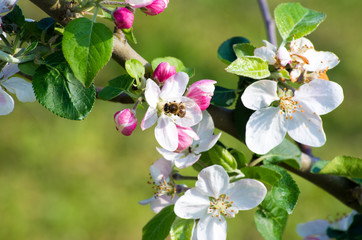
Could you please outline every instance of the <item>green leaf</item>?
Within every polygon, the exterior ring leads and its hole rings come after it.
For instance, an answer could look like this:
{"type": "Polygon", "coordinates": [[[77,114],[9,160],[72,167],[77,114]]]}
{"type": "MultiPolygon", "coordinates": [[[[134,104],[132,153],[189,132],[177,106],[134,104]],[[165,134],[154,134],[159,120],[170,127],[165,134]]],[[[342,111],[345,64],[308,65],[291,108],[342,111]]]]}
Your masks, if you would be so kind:
{"type": "Polygon", "coordinates": [[[22,27],[25,23],[25,18],[23,14],[21,9],[17,6],[19,5],[15,5],[12,11],[10,12],[6,15],[2,17],[2,25],[3,31],[4,31],[9,34],[16,34],[20,32],[22,27]]]}
{"type": "Polygon", "coordinates": [[[173,210],[174,209],[174,205],[169,205],[171,206],[168,206],[163,209],[156,215],[143,227],[142,240],[164,240],[168,235],[172,225],[176,217],[176,216],[173,210]]]}
{"type": "Polygon", "coordinates": [[[320,161],[316,161],[313,165],[311,169],[311,172],[314,173],[319,173],[321,170],[323,168],[330,162],[326,160],[318,160],[320,161]]]}
{"type": "Polygon", "coordinates": [[[128,74],[132,77],[136,79],[139,79],[143,77],[145,73],[145,69],[141,62],[135,59],[129,59],[131,60],[127,60],[125,64],[125,68],[128,74]]]}
{"type": "Polygon", "coordinates": [[[231,106],[235,101],[238,95],[237,94],[238,90],[224,88],[219,86],[215,86],[215,89],[214,94],[211,100],[211,104],[218,106],[227,107],[231,106]]]}
{"type": "Polygon", "coordinates": [[[285,210],[278,207],[270,192],[266,196],[263,202],[259,205],[259,209],[256,212],[254,216],[254,220],[256,224],[257,229],[266,240],[281,240],[288,218],[288,214],[285,210]]]}
{"type": "Polygon", "coordinates": [[[255,79],[260,79],[268,77],[270,74],[268,67],[268,63],[262,59],[257,57],[249,56],[245,57],[243,57],[239,58],[234,61],[225,69],[227,72],[241,76],[249,77],[255,79]]]}
{"type": "Polygon", "coordinates": [[[278,182],[273,185],[271,192],[272,196],[275,201],[277,206],[285,210],[290,214],[292,213],[298,199],[299,193],[300,193],[299,189],[297,185],[289,173],[281,167],[273,165],[264,165],[261,167],[266,168],[278,172],[282,177],[278,182]]]}
{"type": "Polygon", "coordinates": [[[278,182],[282,177],[282,175],[278,172],[272,169],[260,167],[246,167],[246,168],[239,169],[245,174],[246,178],[250,178],[259,180],[272,186],[278,182]]]}
{"type": "Polygon", "coordinates": [[[294,144],[287,139],[285,138],[282,142],[281,144],[280,144],[264,155],[265,159],[263,160],[264,164],[277,164],[281,162],[284,162],[290,166],[297,169],[300,169],[302,164],[301,159],[301,152],[299,148],[294,144]]]}
{"type": "Polygon", "coordinates": [[[255,47],[249,43],[241,43],[237,44],[234,44],[233,47],[236,57],[239,58],[247,56],[253,56],[254,54],[255,47]]]}
{"type": "Polygon", "coordinates": [[[217,54],[218,52],[218,58],[223,62],[227,64],[229,64],[235,60],[237,58],[235,53],[233,47],[234,44],[243,43],[249,43],[249,40],[243,37],[233,37],[229,39],[222,43],[218,49],[217,54]]]}
{"type": "Polygon", "coordinates": [[[195,72],[194,68],[191,68],[185,67],[182,61],[174,57],[166,56],[168,57],[156,58],[151,61],[152,69],[155,70],[160,63],[163,62],[168,62],[170,65],[175,67],[176,72],[180,72],[180,71],[184,72],[188,74],[190,78],[194,76],[195,72]]]}
{"type": "MultiPolygon", "coordinates": [[[[63,61],[63,63],[43,65],[38,68],[33,78],[33,86],[36,97],[40,104],[41,104],[46,108],[57,115],[72,120],[81,120],[85,118],[91,110],[95,101],[95,89],[93,84],[88,88],[85,87],[76,79],[67,63],[63,61]]],[[[49,61],[49,63],[54,63],[53,61],[49,61]]],[[[58,56],[60,54],[52,54],[58,56]]]]}
{"type": "Polygon", "coordinates": [[[193,219],[188,219],[176,218],[171,227],[170,235],[171,239],[172,240],[191,240],[192,238],[193,232],[195,225],[195,220],[193,219]]]}
{"type": "Polygon", "coordinates": [[[66,26],[63,37],[62,44],[63,54],[71,67],[76,78],[88,88],[97,74],[109,60],[112,54],[113,42],[113,33],[103,24],[99,23],[95,23],[86,18],[80,18],[73,20],[66,26]]]}
{"type": "Polygon", "coordinates": [[[290,79],[290,76],[288,71],[284,69],[279,69],[276,71],[272,72],[269,78],[274,79],[278,79],[276,80],[282,79],[280,80],[290,79]]]}
{"type": "Polygon", "coordinates": [[[327,16],[323,13],[305,8],[301,4],[297,3],[286,3],[278,5],[274,12],[276,24],[280,34],[285,41],[290,41],[293,39],[297,39],[309,34],[315,30],[318,26],[327,16]]]}
{"type": "Polygon", "coordinates": [[[18,64],[18,66],[21,72],[26,74],[32,76],[36,73],[36,69],[40,66],[38,65],[33,62],[27,62],[25,63],[18,64]]]}
{"type": "Polygon", "coordinates": [[[117,77],[109,81],[107,86],[101,90],[98,94],[98,98],[99,98],[103,100],[109,100],[117,96],[123,92],[127,92],[128,93],[131,86],[134,81],[134,79],[130,76],[126,74],[117,77]]]}
{"type": "Polygon", "coordinates": [[[129,28],[131,29],[122,29],[122,31],[125,35],[128,41],[130,41],[134,43],[135,44],[137,44],[137,40],[134,34],[133,27],[129,28]]]}
{"type": "Polygon", "coordinates": [[[328,174],[342,176],[362,179],[362,159],[354,157],[344,156],[337,156],[326,165],[319,173],[322,174],[328,174]]]}
{"type": "Polygon", "coordinates": [[[232,154],[232,155],[235,159],[237,163],[237,168],[240,169],[246,166],[246,159],[245,155],[241,152],[235,149],[231,149],[233,148],[227,150],[232,154]]]}

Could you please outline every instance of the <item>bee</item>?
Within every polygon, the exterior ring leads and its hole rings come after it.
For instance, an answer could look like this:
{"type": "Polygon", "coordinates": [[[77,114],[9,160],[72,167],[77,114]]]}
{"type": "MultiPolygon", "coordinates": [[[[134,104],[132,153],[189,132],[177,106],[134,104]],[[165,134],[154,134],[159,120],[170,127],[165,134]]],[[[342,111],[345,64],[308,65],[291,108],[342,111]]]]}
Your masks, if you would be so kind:
{"type": "Polygon", "coordinates": [[[174,101],[172,102],[166,103],[164,106],[164,112],[166,113],[170,113],[179,116],[181,118],[185,117],[186,113],[186,107],[184,103],[182,102],[178,103],[174,101]]]}

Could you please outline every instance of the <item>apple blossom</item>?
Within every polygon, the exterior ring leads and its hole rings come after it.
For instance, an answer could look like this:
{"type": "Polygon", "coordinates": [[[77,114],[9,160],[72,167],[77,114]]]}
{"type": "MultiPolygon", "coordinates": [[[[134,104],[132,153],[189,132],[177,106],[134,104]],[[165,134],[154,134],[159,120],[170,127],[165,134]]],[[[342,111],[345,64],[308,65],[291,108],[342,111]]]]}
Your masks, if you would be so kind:
{"type": "Polygon", "coordinates": [[[354,216],[358,213],[354,210],[353,212],[334,221],[320,220],[311,221],[303,224],[298,224],[297,227],[297,233],[305,240],[327,240],[332,239],[327,236],[327,229],[330,228],[335,229],[333,230],[347,231],[349,227],[352,224],[354,216]]]}
{"type": "Polygon", "coordinates": [[[113,13],[114,21],[117,28],[122,29],[130,29],[132,26],[134,20],[134,16],[133,12],[128,9],[124,7],[119,7],[121,8],[117,8],[113,13]]]}
{"type": "Polygon", "coordinates": [[[150,173],[153,180],[154,187],[156,191],[155,195],[151,198],[140,201],[139,204],[143,205],[150,204],[151,210],[157,213],[167,206],[175,203],[178,198],[178,195],[176,195],[176,188],[174,184],[169,182],[169,176],[172,172],[172,163],[160,157],[150,168],[150,173]]]}
{"type": "Polygon", "coordinates": [[[132,6],[132,7],[137,8],[145,7],[146,6],[152,4],[152,2],[155,0],[125,0],[125,2],[126,2],[132,6]]]}
{"type": "Polygon", "coordinates": [[[264,42],[266,46],[261,47],[254,50],[254,55],[268,62],[269,65],[275,65],[277,64],[283,66],[283,67],[290,63],[291,59],[287,49],[282,45],[277,49],[277,47],[265,40],[262,42],[264,42]]]}
{"type": "Polygon", "coordinates": [[[149,128],[157,122],[157,125],[155,129],[155,137],[159,144],[164,148],[170,151],[175,151],[178,146],[178,134],[176,124],[182,127],[190,127],[200,122],[202,118],[202,114],[200,108],[192,99],[183,96],[189,79],[188,75],[183,72],[178,72],[165,81],[164,85],[161,90],[157,84],[152,80],[148,79],[146,84],[145,97],[149,107],[142,121],[141,126],[142,130],[149,128]]]}
{"type": "Polygon", "coordinates": [[[170,77],[176,73],[176,71],[175,66],[170,65],[168,62],[161,62],[156,68],[153,74],[153,79],[159,81],[157,82],[162,83],[165,81],[170,77]]]}
{"type": "Polygon", "coordinates": [[[326,139],[322,126],[322,121],[319,116],[327,113],[335,109],[343,100],[343,90],[337,83],[320,79],[316,79],[303,85],[293,93],[291,90],[278,90],[277,82],[269,80],[262,80],[255,82],[247,87],[242,95],[241,99],[245,107],[256,111],[250,117],[246,126],[246,143],[250,150],[259,154],[264,154],[282,142],[287,132],[291,138],[300,143],[315,147],[321,146],[325,143],[326,139]],[[278,102],[278,107],[271,104],[276,101],[278,102]]]}
{"type": "Polygon", "coordinates": [[[36,100],[34,92],[32,86],[32,84],[21,78],[17,77],[10,77],[15,74],[20,71],[19,70],[16,64],[7,63],[0,73],[0,115],[6,115],[12,112],[14,108],[14,101],[12,97],[8,93],[8,92],[12,93],[16,95],[19,101],[24,102],[33,102],[36,100]]]}
{"type": "Polygon", "coordinates": [[[185,168],[190,166],[194,164],[200,157],[202,152],[208,151],[210,149],[214,146],[220,137],[221,133],[214,135],[214,124],[211,116],[207,111],[203,111],[203,117],[201,122],[197,126],[192,127],[195,131],[199,138],[200,139],[194,139],[191,145],[187,148],[182,151],[177,151],[173,152],[162,148],[157,148],[158,152],[166,159],[171,161],[179,168],[185,168]]]}
{"type": "Polygon", "coordinates": [[[151,16],[157,15],[164,11],[165,8],[167,8],[169,1],[170,0],[154,0],[152,3],[142,8],[141,10],[148,15],[153,15],[151,16]]]}
{"type": "Polygon", "coordinates": [[[125,109],[121,111],[118,111],[114,116],[114,118],[116,126],[117,131],[121,132],[122,134],[126,136],[130,136],[137,126],[137,119],[134,112],[130,109],[125,109]]]}
{"type": "Polygon", "coordinates": [[[220,165],[213,165],[200,171],[195,187],[186,191],[185,194],[178,199],[175,204],[174,211],[178,217],[186,219],[199,219],[196,229],[197,235],[197,239],[202,240],[221,240],[226,239],[227,224],[225,218],[233,218],[241,210],[249,210],[259,205],[263,200],[267,191],[266,187],[260,181],[252,179],[242,179],[229,184],[229,177],[225,170],[220,165]]]}
{"type": "Polygon", "coordinates": [[[187,91],[186,96],[194,100],[199,106],[202,111],[203,111],[209,107],[211,99],[214,93],[215,88],[214,84],[217,82],[213,80],[200,80],[190,85],[187,91]]]}
{"type": "Polygon", "coordinates": [[[199,140],[199,138],[192,128],[187,127],[183,127],[176,125],[178,133],[178,146],[176,150],[178,152],[182,151],[189,147],[192,144],[193,140],[193,139],[198,140],[199,140]]]}

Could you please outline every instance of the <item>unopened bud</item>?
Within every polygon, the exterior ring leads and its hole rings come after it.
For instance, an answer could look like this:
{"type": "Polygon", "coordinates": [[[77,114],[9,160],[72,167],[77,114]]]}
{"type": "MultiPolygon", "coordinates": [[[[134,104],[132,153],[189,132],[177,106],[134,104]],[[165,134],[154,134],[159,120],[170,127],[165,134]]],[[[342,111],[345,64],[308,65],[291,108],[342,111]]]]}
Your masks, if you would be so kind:
{"type": "Polygon", "coordinates": [[[127,136],[131,135],[132,133],[135,129],[137,125],[137,119],[134,113],[131,109],[125,109],[121,111],[118,111],[114,116],[115,123],[116,125],[116,129],[124,135],[127,136]]]}
{"type": "Polygon", "coordinates": [[[176,73],[176,70],[174,66],[172,66],[167,62],[161,62],[156,68],[153,74],[153,79],[156,80],[161,83],[165,81],[170,77],[176,73]]]}
{"type": "Polygon", "coordinates": [[[201,80],[192,84],[188,89],[187,94],[186,96],[190,98],[196,102],[202,111],[206,109],[207,109],[210,104],[211,99],[214,93],[215,88],[214,83],[215,85],[216,81],[210,80],[201,80]]]}
{"type": "Polygon", "coordinates": [[[148,5],[143,8],[142,9],[143,12],[149,15],[153,15],[151,16],[157,15],[164,11],[165,8],[167,8],[169,1],[170,0],[155,0],[150,4],[148,5]]]}
{"type": "Polygon", "coordinates": [[[113,13],[114,21],[117,28],[122,29],[130,29],[132,26],[134,20],[134,16],[133,12],[128,9],[124,7],[120,7],[122,8],[117,8],[113,13]]]}

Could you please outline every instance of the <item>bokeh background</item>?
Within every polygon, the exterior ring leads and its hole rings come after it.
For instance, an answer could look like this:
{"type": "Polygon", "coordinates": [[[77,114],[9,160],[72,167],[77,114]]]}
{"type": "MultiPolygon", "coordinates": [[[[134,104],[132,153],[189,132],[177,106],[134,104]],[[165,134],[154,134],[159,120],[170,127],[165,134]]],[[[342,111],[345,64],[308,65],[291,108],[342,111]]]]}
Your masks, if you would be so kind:
{"type": "MultiPolygon", "coordinates": [[[[90,115],[84,121],[71,121],[57,117],[37,103],[24,104],[17,101],[14,112],[7,116],[0,116],[0,240],[90,240],[141,239],[142,228],[153,215],[148,206],[141,206],[137,202],[152,195],[152,189],[146,183],[149,179],[148,170],[150,165],[160,157],[155,148],[156,144],[152,128],[143,132],[138,128],[131,137],[124,137],[115,130],[112,116],[116,111],[130,106],[107,102],[97,101],[90,115]]],[[[236,86],[237,78],[224,71],[225,65],[217,59],[216,49],[226,39],[235,36],[245,36],[256,46],[261,46],[266,34],[260,11],[256,0],[172,0],[165,12],[155,17],[147,16],[141,13],[136,14],[134,27],[138,43],[134,48],[148,60],[164,56],[173,56],[182,60],[185,65],[196,68],[196,76],[191,80],[213,79],[218,81],[218,85],[231,88],[236,86]]],[[[330,0],[326,1],[300,0],[303,6],[327,13],[327,19],[309,36],[317,50],[333,51],[342,59],[336,68],[328,72],[330,79],[344,86],[345,102],[336,110],[322,118],[328,139],[324,146],[314,150],[315,155],[327,161],[340,154],[362,157],[362,82],[361,78],[362,32],[360,25],[362,21],[362,0],[330,0]]],[[[290,216],[283,239],[300,239],[295,230],[298,223],[324,218],[352,211],[344,205],[315,186],[297,176],[293,175],[301,190],[300,197],[294,212],[290,216]]],[[[240,213],[228,222],[228,239],[262,239],[253,222],[253,210],[240,213]]],[[[111,60],[96,80],[96,85],[103,86],[109,80],[125,71],[111,60]]],[[[38,20],[47,16],[28,0],[19,0],[19,4],[27,18],[38,20]]],[[[229,146],[241,149],[246,149],[233,138],[223,134],[222,141],[229,146]]],[[[269,6],[272,10],[280,3],[289,1],[269,0],[269,6]]],[[[140,122],[145,111],[138,111],[138,117],[140,122]]]]}

